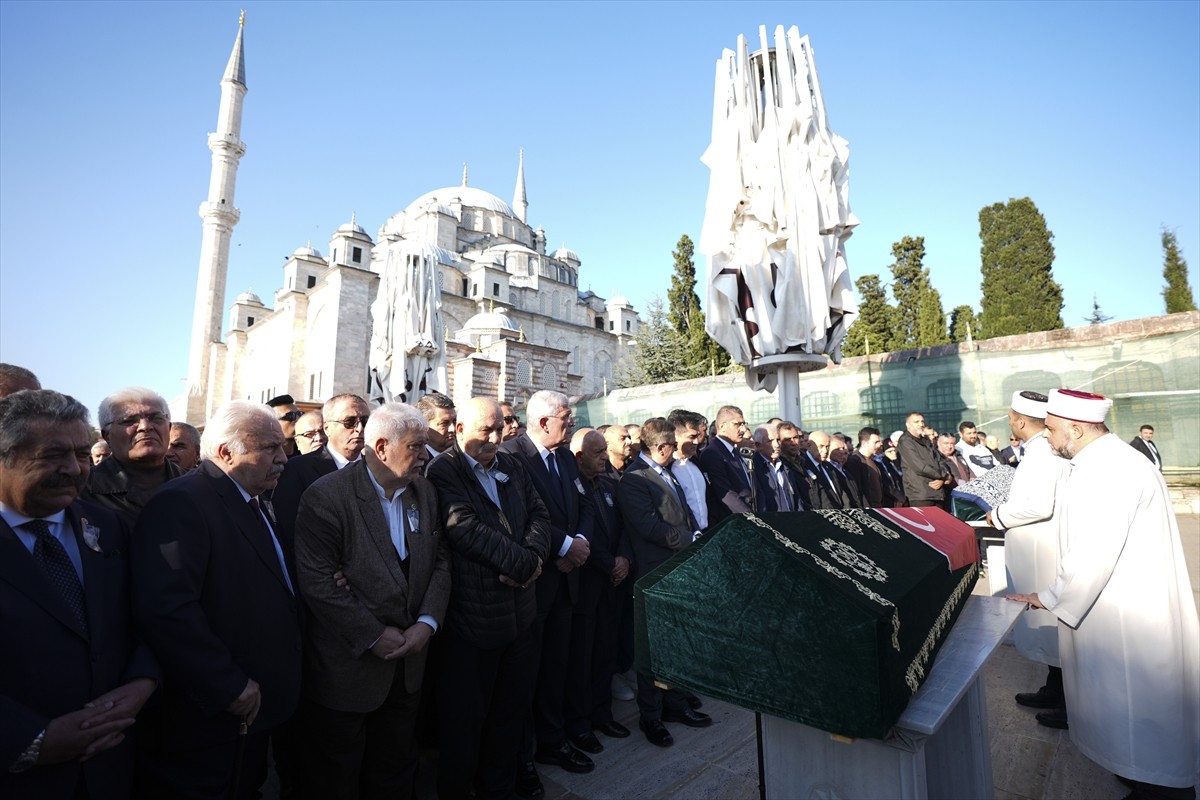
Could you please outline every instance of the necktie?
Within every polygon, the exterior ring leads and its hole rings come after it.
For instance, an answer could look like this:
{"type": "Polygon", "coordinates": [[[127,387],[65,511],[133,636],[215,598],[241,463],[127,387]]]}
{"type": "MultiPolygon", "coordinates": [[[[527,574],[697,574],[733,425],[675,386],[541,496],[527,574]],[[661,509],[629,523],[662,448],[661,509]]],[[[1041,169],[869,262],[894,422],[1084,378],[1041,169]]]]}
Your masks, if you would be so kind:
{"type": "Polygon", "coordinates": [[[289,590],[294,594],[294,590],[280,552],[276,548],[276,543],[264,515],[258,497],[252,497],[248,502],[271,550],[276,556],[283,579],[289,590]]]}
{"type": "Polygon", "coordinates": [[[20,526],[36,535],[33,553],[34,558],[50,579],[52,584],[64,599],[84,631],[88,631],[83,587],[78,575],[62,543],[51,534],[49,524],[44,520],[32,520],[20,526]]]}
{"type": "MultiPolygon", "coordinates": [[[[405,507],[405,498],[406,492],[401,492],[396,498],[400,507],[399,534],[396,549],[402,572],[407,579],[409,563],[408,559],[407,536],[411,528],[409,515],[410,509],[405,507]]],[[[415,511],[415,504],[411,510],[415,511]]]]}
{"type": "Polygon", "coordinates": [[[673,488],[675,493],[693,531],[697,529],[697,525],[694,518],[682,487],[669,469],[662,467],[657,468],[661,477],[673,488]]]}

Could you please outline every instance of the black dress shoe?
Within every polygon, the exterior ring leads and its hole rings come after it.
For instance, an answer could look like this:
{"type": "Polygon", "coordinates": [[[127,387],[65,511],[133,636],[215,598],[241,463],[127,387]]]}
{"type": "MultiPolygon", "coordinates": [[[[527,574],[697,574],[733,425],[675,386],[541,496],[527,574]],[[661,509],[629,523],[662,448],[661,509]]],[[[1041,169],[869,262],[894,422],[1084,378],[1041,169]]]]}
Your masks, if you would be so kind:
{"type": "Polygon", "coordinates": [[[687,703],[692,710],[699,710],[703,704],[699,697],[689,693],[686,697],[687,703]]]}
{"type": "Polygon", "coordinates": [[[649,742],[660,747],[667,747],[673,745],[673,738],[661,721],[655,720],[640,720],[639,726],[649,742]]]}
{"type": "Polygon", "coordinates": [[[1068,730],[1069,728],[1067,713],[1065,708],[1060,708],[1054,710],[1042,712],[1036,715],[1036,719],[1038,723],[1044,726],[1057,729],[1068,730]]]}
{"type": "Polygon", "coordinates": [[[571,744],[576,748],[584,752],[593,754],[602,752],[605,748],[591,731],[570,738],[571,744]]]}
{"type": "Polygon", "coordinates": [[[696,711],[690,708],[677,711],[664,709],[662,713],[662,720],[666,722],[677,722],[692,727],[706,727],[712,724],[712,720],[710,716],[702,712],[696,711]]]}
{"type": "Polygon", "coordinates": [[[594,725],[593,729],[611,738],[626,738],[630,736],[630,732],[628,728],[619,723],[614,721],[594,725]]]}
{"type": "Polygon", "coordinates": [[[539,748],[535,753],[534,760],[539,763],[555,765],[569,772],[576,773],[588,773],[594,769],[594,762],[584,754],[572,747],[570,743],[564,741],[558,748],[539,748]]]}
{"type": "Polygon", "coordinates": [[[531,800],[539,800],[545,796],[544,788],[533,762],[523,761],[518,764],[515,788],[517,796],[531,800]]]}
{"type": "Polygon", "coordinates": [[[1059,694],[1051,691],[1044,685],[1036,693],[1018,693],[1015,697],[1016,702],[1020,705],[1027,707],[1041,709],[1056,709],[1063,706],[1063,697],[1059,694]]]}

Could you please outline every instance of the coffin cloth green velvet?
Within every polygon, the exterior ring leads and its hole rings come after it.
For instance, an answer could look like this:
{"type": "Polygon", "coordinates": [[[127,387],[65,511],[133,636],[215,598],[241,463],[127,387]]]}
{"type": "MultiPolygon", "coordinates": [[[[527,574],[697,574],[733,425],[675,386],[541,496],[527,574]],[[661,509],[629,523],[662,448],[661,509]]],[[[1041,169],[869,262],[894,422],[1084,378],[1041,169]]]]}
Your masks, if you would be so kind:
{"type": "Polygon", "coordinates": [[[854,738],[884,738],[924,679],[938,649],[969,596],[977,576],[977,562],[951,572],[946,557],[875,511],[854,510],[731,516],[638,582],[634,592],[637,669],[668,685],[678,686],[748,708],[854,738]]]}

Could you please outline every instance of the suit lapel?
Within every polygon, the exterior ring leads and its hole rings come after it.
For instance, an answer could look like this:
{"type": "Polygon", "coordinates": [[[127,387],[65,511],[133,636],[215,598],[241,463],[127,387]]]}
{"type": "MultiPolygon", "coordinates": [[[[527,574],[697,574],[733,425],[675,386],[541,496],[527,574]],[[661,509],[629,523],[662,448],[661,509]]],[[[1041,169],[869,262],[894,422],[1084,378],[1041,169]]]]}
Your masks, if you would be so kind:
{"type": "MultiPolygon", "coordinates": [[[[562,494],[556,489],[540,452],[534,443],[526,437],[521,437],[518,441],[523,455],[530,467],[529,472],[535,483],[540,495],[547,504],[553,503],[558,513],[565,517],[566,511],[562,494]]],[[[565,482],[566,478],[560,469],[560,479],[565,482]]],[[[551,457],[555,457],[552,452],[551,457]]]]}
{"type": "Polygon", "coordinates": [[[267,568],[285,589],[290,592],[272,542],[265,532],[264,527],[255,517],[255,512],[243,497],[231,478],[218,468],[206,462],[203,467],[216,492],[220,496],[239,531],[267,568]]]}
{"type": "MultiPolygon", "coordinates": [[[[353,480],[362,522],[368,533],[389,573],[399,586],[407,586],[400,564],[399,556],[392,541],[390,529],[382,508],[379,496],[366,473],[367,468],[364,462],[346,466],[353,471],[353,480]]],[[[409,545],[409,554],[412,559],[412,549],[409,545]]]]}
{"type": "Polygon", "coordinates": [[[4,580],[26,595],[63,624],[82,638],[87,638],[67,603],[49,582],[43,571],[6,521],[0,518],[0,579],[4,580]]]}
{"type": "Polygon", "coordinates": [[[89,629],[94,637],[96,630],[101,630],[107,616],[105,607],[104,554],[117,546],[111,532],[97,530],[99,553],[89,546],[84,531],[84,519],[73,504],[67,510],[66,521],[76,540],[82,564],[85,601],[89,629]]]}

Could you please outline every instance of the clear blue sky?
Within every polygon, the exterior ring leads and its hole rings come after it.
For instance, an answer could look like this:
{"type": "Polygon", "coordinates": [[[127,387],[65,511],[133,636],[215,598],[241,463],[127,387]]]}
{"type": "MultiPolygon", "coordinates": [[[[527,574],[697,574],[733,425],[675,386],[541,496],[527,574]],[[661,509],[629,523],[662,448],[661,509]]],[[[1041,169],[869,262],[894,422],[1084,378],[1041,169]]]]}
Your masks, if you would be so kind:
{"type": "MultiPolygon", "coordinates": [[[[247,95],[236,203],[243,214],[234,234],[226,302],[250,286],[270,304],[287,254],[308,241],[325,253],[330,233],[354,213],[369,233],[425,191],[458,183],[467,161],[472,185],[511,199],[519,148],[525,148],[530,223],[545,228],[551,250],[564,243],[583,259],[580,289],[627,294],[639,308],[667,290],[674,246],[682,233],[699,238],[709,172],[698,160],[710,140],[714,63],[740,33],[757,38],[757,25],[795,24],[812,39],[833,130],[851,142],[851,205],[862,223],[847,247],[852,274],[887,273],[891,243],[906,235],[926,237],[927,263],[947,311],[964,302],[979,308],[979,208],[1014,197],[1031,196],[1055,233],[1055,276],[1064,287],[1066,324],[1083,324],[1095,292],[1104,313],[1123,320],[1163,313],[1160,226],[1176,229],[1195,290],[1200,282],[1200,2],[814,3],[249,3],[246,32],[247,95]]],[[[0,359],[35,369],[47,386],[75,394],[93,408],[107,391],[129,384],[146,384],[171,398],[183,387],[200,241],[199,204],[205,197],[211,163],[205,136],[215,128],[220,78],[237,31],[239,3],[30,3],[0,2],[0,359]]]]}

